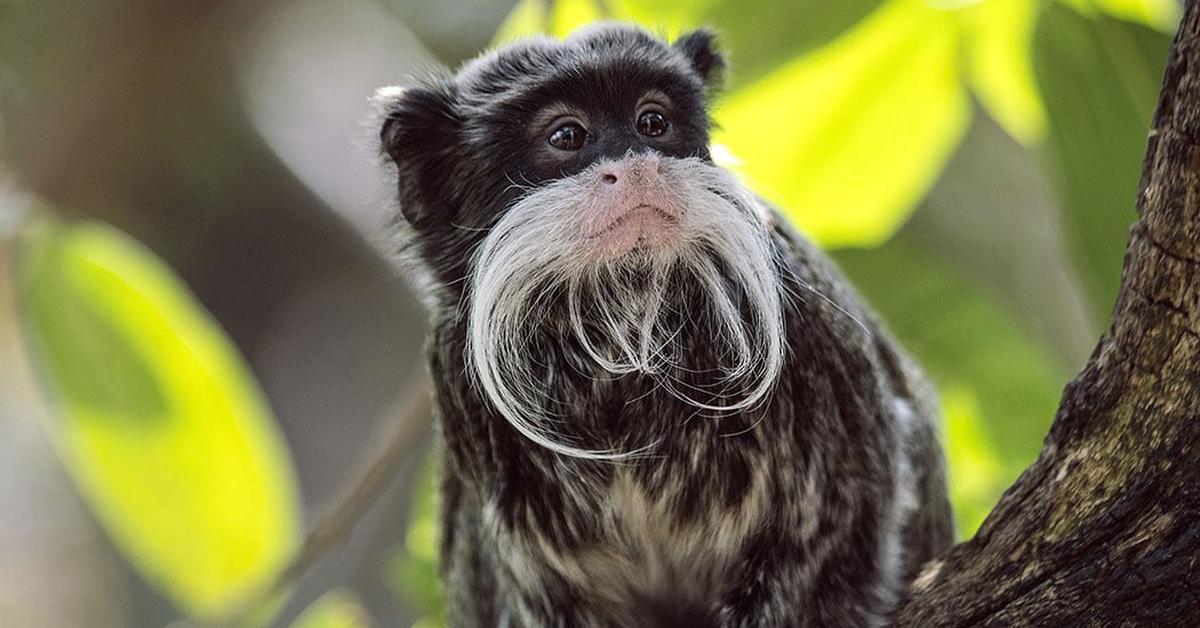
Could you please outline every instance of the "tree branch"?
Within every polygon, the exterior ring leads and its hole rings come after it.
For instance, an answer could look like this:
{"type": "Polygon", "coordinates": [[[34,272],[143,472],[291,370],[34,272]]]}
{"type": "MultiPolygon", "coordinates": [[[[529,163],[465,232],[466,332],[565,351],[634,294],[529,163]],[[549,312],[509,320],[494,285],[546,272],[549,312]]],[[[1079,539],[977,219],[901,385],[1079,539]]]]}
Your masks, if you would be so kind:
{"type": "Polygon", "coordinates": [[[1038,459],[1007,491],[975,537],[926,567],[895,616],[897,626],[1125,624],[1129,622],[1188,625],[1200,610],[1200,7],[1191,0],[1172,47],[1144,163],[1138,202],[1138,219],[1131,231],[1120,292],[1111,326],[1079,376],[1067,386],[1058,413],[1038,459]]]}

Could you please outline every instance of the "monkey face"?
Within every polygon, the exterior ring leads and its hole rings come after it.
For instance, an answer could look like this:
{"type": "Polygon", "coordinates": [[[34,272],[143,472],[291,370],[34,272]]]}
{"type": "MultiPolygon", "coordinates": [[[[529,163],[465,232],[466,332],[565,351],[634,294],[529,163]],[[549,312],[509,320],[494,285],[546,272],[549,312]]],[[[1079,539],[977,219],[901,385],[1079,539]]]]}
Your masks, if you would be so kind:
{"type": "Polygon", "coordinates": [[[585,452],[554,437],[538,365],[553,361],[531,350],[530,340],[540,338],[565,360],[600,371],[593,376],[638,374],[703,410],[738,411],[760,401],[772,386],[782,357],[779,253],[771,235],[770,214],[733,176],[711,163],[705,99],[723,66],[709,33],[695,32],[670,45],[630,26],[605,25],[580,32],[563,42],[534,38],[475,59],[451,79],[385,94],[382,146],[396,166],[400,205],[412,255],[444,296],[441,302],[468,321],[469,358],[478,382],[494,407],[522,433],[545,446],[574,455],[607,455],[613,452],[585,452]],[[697,337],[711,345],[702,364],[690,364],[686,345],[697,337]],[[689,387],[675,386],[674,370],[688,372],[689,387]],[[712,373],[711,381],[697,385],[697,373],[712,373]]]}
{"type": "Polygon", "coordinates": [[[669,45],[632,26],[608,24],[582,30],[563,42],[541,37],[522,41],[483,56],[465,65],[455,76],[413,87],[381,90],[384,123],[381,132],[382,147],[395,165],[401,213],[412,228],[423,233],[423,255],[435,270],[466,271],[454,259],[462,259],[522,196],[548,183],[572,177],[608,161],[606,173],[595,176],[610,185],[580,201],[594,209],[608,198],[617,205],[632,202],[628,207],[614,207],[578,226],[593,232],[611,227],[602,248],[614,253],[629,248],[621,243],[645,232],[647,243],[664,242],[675,217],[662,193],[669,183],[655,178],[655,169],[636,157],[709,159],[706,95],[718,81],[724,63],[709,32],[696,31],[669,45]]]}

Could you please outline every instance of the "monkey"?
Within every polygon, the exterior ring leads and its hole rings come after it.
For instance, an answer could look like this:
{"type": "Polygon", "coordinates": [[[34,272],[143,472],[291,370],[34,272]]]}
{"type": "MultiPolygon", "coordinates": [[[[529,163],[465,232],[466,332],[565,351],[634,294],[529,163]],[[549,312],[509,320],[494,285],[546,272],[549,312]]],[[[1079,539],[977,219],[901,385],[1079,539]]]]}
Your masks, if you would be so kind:
{"type": "Polygon", "coordinates": [[[432,374],[440,461],[441,557],[449,625],[462,627],[807,626],[874,626],[885,622],[920,565],[949,548],[953,536],[934,390],[829,259],[712,156],[710,102],[718,95],[727,64],[713,31],[699,28],[669,42],[637,26],[609,22],[582,28],[564,39],[533,37],[498,47],[447,73],[378,92],[380,157],[395,185],[397,206],[388,249],[417,288],[429,312],[428,367],[432,374]]]}

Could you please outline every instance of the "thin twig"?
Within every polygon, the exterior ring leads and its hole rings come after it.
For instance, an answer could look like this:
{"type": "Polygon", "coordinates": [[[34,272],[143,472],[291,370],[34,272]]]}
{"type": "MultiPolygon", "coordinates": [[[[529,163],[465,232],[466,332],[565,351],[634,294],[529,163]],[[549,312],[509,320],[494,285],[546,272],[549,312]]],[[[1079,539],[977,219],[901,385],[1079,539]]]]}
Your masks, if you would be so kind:
{"type": "MultiPolygon", "coordinates": [[[[381,437],[373,441],[380,444],[377,450],[362,458],[357,471],[342,489],[333,508],[317,518],[309,530],[299,551],[272,582],[219,617],[201,623],[183,622],[172,625],[181,628],[222,628],[242,625],[258,611],[278,597],[287,595],[291,587],[318,561],[347,540],[362,517],[376,502],[393,479],[399,466],[411,458],[416,448],[427,434],[431,422],[430,383],[427,373],[422,369],[406,383],[400,400],[391,407],[384,424],[380,427],[381,437]]],[[[269,620],[260,625],[271,625],[269,620]]]]}
{"type": "Polygon", "coordinates": [[[362,462],[353,480],[345,486],[335,507],[318,520],[309,532],[300,551],[279,577],[272,592],[279,593],[306,572],[308,568],[335,546],[346,540],[361,518],[379,498],[401,464],[410,459],[416,447],[427,434],[430,423],[430,381],[423,368],[405,386],[403,397],[388,415],[391,419],[382,428],[386,436],[379,440],[380,448],[362,462]]]}

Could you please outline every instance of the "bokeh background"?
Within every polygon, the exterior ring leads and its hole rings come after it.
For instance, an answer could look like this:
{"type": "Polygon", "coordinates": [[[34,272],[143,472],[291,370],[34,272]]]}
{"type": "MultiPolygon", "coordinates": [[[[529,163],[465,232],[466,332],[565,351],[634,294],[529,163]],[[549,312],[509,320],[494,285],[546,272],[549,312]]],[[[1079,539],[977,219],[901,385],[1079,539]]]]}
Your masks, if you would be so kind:
{"type": "MultiPolygon", "coordinates": [[[[151,0],[0,0],[0,625],[38,628],[194,625],[241,605],[297,552],[304,527],[329,506],[379,440],[421,366],[424,313],[375,245],[394,207],[373,146],[369,98],[380,85],[402,85],[453,67],[497,41],[539,31],[564,34],[579,24],[604,17],[640,21],[668,38],[699,24],[717,29],[732,64],[726,88],[716,100],[716,154],[826,247],[939,385],[960,538],[970,537],[1001,493],[1036,455],[1065,382],[1078,370],[1107,324],[1135,205],[1141,159],[1167,50],[1180,10],[1177,0],[567,0],[277,0],[160,2],[151,0]]],[[[238,621],[251,626],[438,626],[432,485],[424,453],[406,460],[349,539],[306,571],[289,590],[238,621]]]]}

